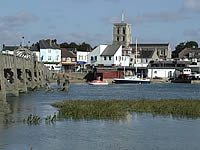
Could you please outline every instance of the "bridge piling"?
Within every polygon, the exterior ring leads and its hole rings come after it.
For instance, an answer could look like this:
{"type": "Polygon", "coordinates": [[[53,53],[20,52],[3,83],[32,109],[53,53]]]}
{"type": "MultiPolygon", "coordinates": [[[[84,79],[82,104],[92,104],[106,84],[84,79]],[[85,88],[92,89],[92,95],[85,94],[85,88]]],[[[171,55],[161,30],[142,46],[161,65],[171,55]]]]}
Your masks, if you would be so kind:
{"type": "Polygon", "coordinates": [[[27,82],[26,73],[25,65],[27,64],[23,63],[22,70],[21,69],[22,73],[21,71],[22,75],[21,73],[21,79],[19,79],[19,83],[23,86],[19,88],[21,89],[20,90],[25,93],[29,92],[28,91],[26,83],[27,82]]]}
{"type": "Polygon", "coordinates": [[[1,60],[0,67],[0,114],[3,113],[8,113],[9,111],[9,106],[6,100],[7,94],[12,94],[19,97],[19,93],[22,92],[28,93],[28,89],[33,90],[37,88],[43,87],[47,81],[49,81],[52,76],[52,72],[42,63],[37,61],[37,57],[32,54],[32,52],[27,49],[23,48],[19,48],[18,50],[14,51],[14,55],[4,54],[0,53],[0,62],[1,60]],[[24,56],[24,53],[26,57],[22,57],[24,56]]]}
{"type": "MultiPolygon", "coordinates": [[[[11,67],[11,71],[13,72],[13,79],[14,79],[12,84],[13,88],[12,86],[12,91],[9,92],[16,96],[19,96],[18,82],[17,75],[17,68],[15,63],[14,63],[12,69],[11,67]]],[[[16,61],[16,56],[14,56],[14,62],[17,62],[16,61]]]]}
{"type": "MultiPolygon", "coordinates": [[[[9,113],[10,111],[8,103],[6,101],[6,91],[4,81],[5,83],[4,79],[5,81],[4,76],[3,69],[3,65],[4,64],[0,63],[0,114],[9,113]]],[[[0,54],[0,60],[2,60],[2,56],[0,54]]]]}

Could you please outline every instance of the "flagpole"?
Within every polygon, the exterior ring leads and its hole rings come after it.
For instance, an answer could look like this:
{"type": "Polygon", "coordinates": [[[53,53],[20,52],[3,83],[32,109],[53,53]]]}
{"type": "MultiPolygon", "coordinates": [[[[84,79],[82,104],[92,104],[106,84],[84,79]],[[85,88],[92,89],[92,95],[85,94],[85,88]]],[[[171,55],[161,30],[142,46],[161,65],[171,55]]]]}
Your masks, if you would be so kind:
{"type": "Polygon", "coordinates": [[[22,38],[22,49],[24,46],[24,35],[22,38]]]}

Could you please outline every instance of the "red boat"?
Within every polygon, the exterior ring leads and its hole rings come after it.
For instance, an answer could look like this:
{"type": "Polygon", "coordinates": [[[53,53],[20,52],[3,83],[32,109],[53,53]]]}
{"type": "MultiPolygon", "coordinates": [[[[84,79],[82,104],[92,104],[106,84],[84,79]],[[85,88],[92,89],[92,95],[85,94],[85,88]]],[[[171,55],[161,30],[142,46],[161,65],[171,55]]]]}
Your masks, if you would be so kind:
{"type": "Polygon", "coordinates": [[[101,81],[99,76],[98,79],[99,80],[94,80],[88,83],[90,85],[108,85],[108,82],[101,81]]]}

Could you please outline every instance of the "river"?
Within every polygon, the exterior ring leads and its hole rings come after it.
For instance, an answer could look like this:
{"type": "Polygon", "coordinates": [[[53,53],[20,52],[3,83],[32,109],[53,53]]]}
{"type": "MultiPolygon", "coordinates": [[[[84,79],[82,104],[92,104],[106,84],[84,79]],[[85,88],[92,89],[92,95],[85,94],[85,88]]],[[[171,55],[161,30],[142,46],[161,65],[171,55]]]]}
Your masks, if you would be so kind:
{"type": "MultiPolygon", "coordinates": [[[[163,116],[153,116],[150,114],[138,114],[134,113],[125,120],[114,121],[110,120],[92,120],[88,121],[84,120],[58,120],[54,123],[48,123],[43,120],[37,125],[31,125],[23,122],[23,118],[27,118],[28,114],[34,114],[44,118],[48,115],[52,115],[58,110],[55,108],[49,105],[55,102],[69,99],[76,100],[97,100],[104,99],[109,100],[118,99],[122,99],[126,100],[131,99],[175,99],[179,98],[186,99],[200,99],[200,85],[182,84],[169,84],[169,83],[141,85],[119,85],[115,84],[106,86],[94,86],[83,83],[72,83],[68,92],[62,92],[58,91],[50,92],[46,92],[42,89],[26,94],[22,94],[18,97],[9,96],[7,101],[10,105],[12,113],[7,116],[10,122],[6,123],[0,124],[0,150],[30,150],[32,147],[32,150],[148,150],[189,150],[195,150],[200,148],[200,119],[181,119],[163,116]]],[[[56,88],[56,84],[52,84],[52,87],[56,88]]]]}

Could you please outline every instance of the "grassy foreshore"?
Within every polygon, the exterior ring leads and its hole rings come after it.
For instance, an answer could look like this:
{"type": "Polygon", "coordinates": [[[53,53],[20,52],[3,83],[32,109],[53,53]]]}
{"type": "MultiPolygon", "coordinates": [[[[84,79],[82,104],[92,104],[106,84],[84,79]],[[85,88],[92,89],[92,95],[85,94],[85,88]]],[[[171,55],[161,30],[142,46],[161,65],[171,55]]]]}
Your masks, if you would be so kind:
{"type": "Polygon", "coordinates": [[[109,120],[107,119],[115,120],[124,119],[130,113],[134,112],[147,113],[151,113],[154,115],[172,115],[173,117],[184,118],[192,118],[194,119],[200,117],[200,100],[184,100],[178,99],[176,100],[112,100],[108,101],[104,100],[96,100],[92,101],[84,100],[69,100],[52,104],[52,106],[59,108],[60,108],[59,112],[59,117],[69,119],[79,120],[82,119],[89,120],[93,119],[100,120],[109,120]]]}

